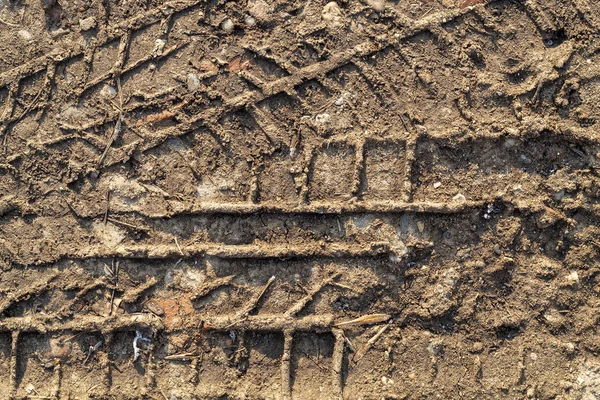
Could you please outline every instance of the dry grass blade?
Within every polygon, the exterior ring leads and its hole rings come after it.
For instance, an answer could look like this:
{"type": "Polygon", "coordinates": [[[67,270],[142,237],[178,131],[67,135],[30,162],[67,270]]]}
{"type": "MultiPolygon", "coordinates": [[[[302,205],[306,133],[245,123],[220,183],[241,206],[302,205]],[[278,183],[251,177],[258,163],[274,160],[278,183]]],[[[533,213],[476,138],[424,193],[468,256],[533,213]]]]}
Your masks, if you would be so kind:
{"type": "Polygon", "coordinates": [[[347,326],[362,325],[382,323],[388,321],[392,316],[388,314],[371,314],[369,315],[362,316],[353,320],[341,322],[334,325],[334,327],[342,327],[347,326]]]}

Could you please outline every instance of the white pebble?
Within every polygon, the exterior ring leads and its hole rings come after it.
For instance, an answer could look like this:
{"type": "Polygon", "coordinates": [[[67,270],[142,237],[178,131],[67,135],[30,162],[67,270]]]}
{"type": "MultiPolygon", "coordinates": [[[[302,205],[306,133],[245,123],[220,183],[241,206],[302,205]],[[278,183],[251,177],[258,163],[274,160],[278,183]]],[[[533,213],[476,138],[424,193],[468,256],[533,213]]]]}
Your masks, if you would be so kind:
{"type": "Polygon", "coordinates": [[[568,355],[574,354],[575,350],[575,346],[573,343],[569,342],[564,344],[564,348],[568,355]]]}
{"type": "Polygon", "coordinates": [[[315,119],[317,123],[321,123],[324,124],[329,122],[330,120],[330,115],[326,113],[323,113],[316,116],[315,119]]]}
{"type": "Polygon", "coordinates": [[[580,282],[579,277],[577,271],[573,271],[565,278],[570,286],[575,286],[579,285],[580,282]]]}
{"type": "Polygon", "coordinates": [[[455,195],[453,198],[454,201],[458,201],[462,202],[466,201],[466,199],[464,195],[459,193],[460,194],[455,195]]]}
{"type": "Polygon", "coordinates": [[[402,261],[403,259],[404,258],[400,255],[394,253],[390,253],[389,256],[389,260],[394,263],[398,263],[402,261]]]}
{"type": "Polygon", "coordinates": [[[109,85],[104,85],[100,93],[102,97],[109,98],[109,97],[113,97],[115,96],[117,92],[115,88],[113,86],[109,85]]]}
{"type": "Polygon", "coordinates": [[[33,38],[32,34],[29,31],[25,30],[20,30],[19,29],[18,34],[21,38],[22,39],[26,41],[31,41],[33,38]]]}
{"type": "Polygon", "coordinates": [[[433,185],[433,186],[435,189],[439,188],[442,184],[442,183],[438,181],[439,182],[435,182],[433,185]]]}
{"type": "Polygon", "coordinates": [[[379,11],[383,11],[385,8],[385,0],[367,0],[367,2],[374,10],[379,11]]]}
{"type": "Polygon", "coordinates": [[[25,387],[25,391],[29,394],[31,394],[35,389],[35,388],[32,383],[30,383],[25,387]]]}
{"type": "Polygon", "coordinates": [[[155,42],[155,46],[153,50],[153,55],[157,56],[162,54],[164,48],[166,44],[165,40],[160,39],[156,39],[155,42]]]}
{"type": "Polygon", "coordinates": [[[232,32],[233,31],[235,26],[232,20],[230,19],[226,19],[221,23],[221,27],[224,31],[228,32],[232,32]]]}
{"type": "Polygon", "coordinates": [[[249,15],[247,15],[244,17],[244,21],[246,25],[251,27],[255,25],[256,23],[256,22],[255,18],[249,15]]]}
{"type": "Polygon", "coordinates": [[[197,91],[200,87],[200,81],[197,75],[193,73],[189,73],[187,76],[186,82],[187,84],[187,88],[189,92],[193,92],[197,91]]]}
{"type": "Polygon", "coordinates": [[[329,22],[332,26],[341,25],[342,16],[343,16],[341,9],[335,1],[333,1],[328,3],[323,7],[322,12],[322,20],[329,22]]]}

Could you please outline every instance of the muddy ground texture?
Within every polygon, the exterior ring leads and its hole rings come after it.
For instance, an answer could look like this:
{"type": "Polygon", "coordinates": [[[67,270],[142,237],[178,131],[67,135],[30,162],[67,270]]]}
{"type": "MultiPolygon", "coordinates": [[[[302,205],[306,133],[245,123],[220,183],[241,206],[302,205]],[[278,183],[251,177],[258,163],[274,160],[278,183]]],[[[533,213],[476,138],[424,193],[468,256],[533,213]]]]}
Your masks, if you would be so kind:
{"type": "Polygon", "coordinates": [[[600,396],[600,175],[600,139],[597,122],[600,117],[600,11],[593,0],[412,0],[266,1],[0,0],[0,383],[0,399],[430,399],[594,399],[600,396]]]}

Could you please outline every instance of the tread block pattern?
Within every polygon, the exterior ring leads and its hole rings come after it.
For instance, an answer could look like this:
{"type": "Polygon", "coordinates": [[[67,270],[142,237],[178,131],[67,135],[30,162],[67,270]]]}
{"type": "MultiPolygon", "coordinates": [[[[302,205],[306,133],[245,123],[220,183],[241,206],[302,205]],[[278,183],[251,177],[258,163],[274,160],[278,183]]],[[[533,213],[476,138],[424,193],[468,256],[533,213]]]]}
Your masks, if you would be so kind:
{"type": "MultiPolygon", "coordinates": [[[[433,396],[437,378],[459,388],[459,395],[504,394],[523,397],[525,380],[556,381],[560,368],[536,372],[524,354],[521,330],[532,329],[542,337],[539,363],[569,357],[548,344],[569,325],[580,336],[591,331],[570,316],[594,312],[575,289],[559,299],[558,289],[594,282],[595,272],[581,267],[580,257],[594,265],[600,260],[596,243],[598,181],[589,172],[598,168],[596,48],[578,37],[597,38],[600,18],[589,0],[549,1],[484,1],[389,2],[380,10],[370,2],[344,5],[340,25],[323,18],[321,4],[289,2],[260,14],[264,2],[249,2],[256,27],[244,26],[234,5],[186,0],[158,4],[130,17],[97,1],[98,29],[89,37],[0,72],[0,267],[7,270],[0,281],[0,378],[9,383],[0,393],[8,398],[76,396],[131,398],[192,395],[198,398],[316,398],[365,397],[397,395],[393,380],[407,382],[412,391],[404,397],[433,396]],[[506,347],[487,351],[464,344],[445,347],[430,332],[459,344],[473,341],[454,326],[475,321],[506,347]],[[531,301],[553,299],[544,316],[533,316],[531,303],[511,313],[497,298],[517,294],[515,286],[530,293],[531,301]],[[334,322],[373,312],[391,313],[394,322],[358,331],[337,329],[334,322]],[[514,270],[537,263],[546,266],[532,290],[514,270]],[[383,370],[382,358],[406,365],[406,371],[383,370]],[[580,271],[576,284],[561,275],[563,266],[580,271]],[[237,22],[233,33],[223,32],[221,23],[228,17],[237,22]],[[141,360],[133,362],[135,342],[142,346],[141,360]],[[499,242],[493,249],[483,246],[492,236],[499,242]],[[457,361],[466,354],[473,372],[457,361]],[[589,221],[569,234],[573,221],[589,221]],[[456,286],[472,290],[459,299],[456,286]],[[470,195],[483,185],[489,193],[470,195]],[[498,364],[494,351],[507,353],[498,364]],[[370,379],[391,374],[394,380],[370,379]],[[498,378],[511,387],[497,387],[498,378]]],[[[597,345],[581,340],[593,353],[597,345]]]]}

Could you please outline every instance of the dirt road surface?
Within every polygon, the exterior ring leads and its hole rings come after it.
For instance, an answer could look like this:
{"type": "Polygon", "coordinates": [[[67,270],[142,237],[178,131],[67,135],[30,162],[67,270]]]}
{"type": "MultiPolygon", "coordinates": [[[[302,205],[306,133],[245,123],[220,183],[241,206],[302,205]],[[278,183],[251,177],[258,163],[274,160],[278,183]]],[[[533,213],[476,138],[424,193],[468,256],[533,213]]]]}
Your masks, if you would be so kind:
{"type": "Polygon", "coordinates": [[[356,0],[322,1],[0,0],[0,383],[1,399],[600,399],[600,133],[600,10],[594,0],[356,0]]]}

